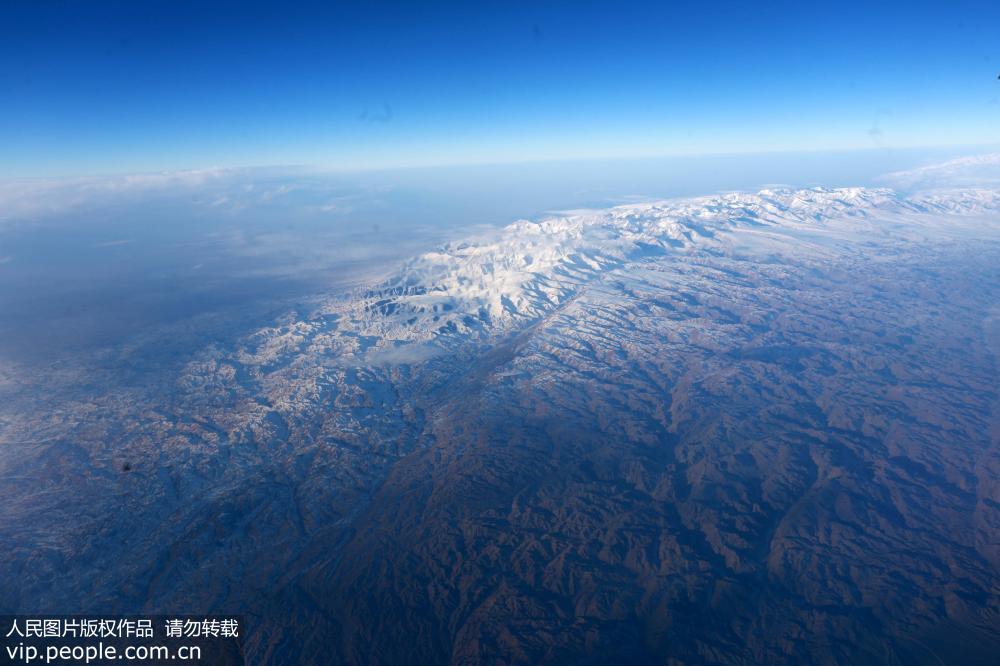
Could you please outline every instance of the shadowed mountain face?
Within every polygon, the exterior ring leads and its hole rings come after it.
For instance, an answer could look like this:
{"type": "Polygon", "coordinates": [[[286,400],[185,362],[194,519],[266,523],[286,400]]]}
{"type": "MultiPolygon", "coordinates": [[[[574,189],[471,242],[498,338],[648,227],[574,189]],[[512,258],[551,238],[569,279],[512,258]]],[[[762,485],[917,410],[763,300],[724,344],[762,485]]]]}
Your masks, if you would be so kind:
{"type": "MultiPolygon", "coordinates": [[[[668,655],[685,662],[774,663],[803,656],[838,663],[927,660],[977,646],[976,627],[995,629],[996,553],[990,543],[995,488],[990,431],[997,379],[977,298],[949,300],[948,293],[983,294],[970,278],[993,270],[981,257],[949,253],[895,260],[890,267],[865,268],[871,254],[820,269],[718,258],[646,270],[588,292],[524,341],[515,342],[483,376],[461,378],[462,393],[438,409],[426,449],[397,465],[335,560],[319,564],[302,583],[337,619],[347,659],[363,661],[372,650],[387,663],[488,663],[501,654],[507,662],[632,660],[658,662],[668,655]],[[900,290],[943,304],[934,315],[918,316],[900,290]],[[948,645],[921,644],[927,629],[947,635],[952,622],[961,629],[948,645]]],[[[998,648],[994,632],[982,655],[998,648]]]]}
{"type": "Polygon", "coordinates": [[[384,282],[289,317],[231,347],[209,347],[162,393],[35,394],[5,414],[0,565],[2,611],[242,612],[252,619],[246,648],[253,663],[942,663],[988,663],[1000,650],[1000,458],[1000,228],[994,191],[941,192],[904,198],[884,189],[814,190],[725,196],[566,214],[425,254],[384,282]]]}

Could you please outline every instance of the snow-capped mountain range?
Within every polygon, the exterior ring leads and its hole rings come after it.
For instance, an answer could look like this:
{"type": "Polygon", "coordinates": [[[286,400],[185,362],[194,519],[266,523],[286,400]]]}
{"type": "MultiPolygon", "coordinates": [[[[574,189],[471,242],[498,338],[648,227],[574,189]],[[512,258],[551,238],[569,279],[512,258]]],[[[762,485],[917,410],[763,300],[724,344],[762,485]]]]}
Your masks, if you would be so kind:
{"type": "Polygon", "coordinates": [[[994,190],[937,191],[914,197],[902,197],[889,188],[856,188],[766,189],[755,194],[739,193],[620,206],[608,209],[570,211],[535,221],[520,220],[489,236],[455,242],[413,258],[386,281],[329,304],[323,320],[304,324],[322,337],[331,350],[359,360],[415,343],[447,346],[457,340],[485,340],[543,317],[574,296],[582,285],[629,262],[716,244],[724,232],[807,229],[817,230],[835,218],[871,218],[883,214],[907,212],[915,215],[953,213],[970,215],[997,207],[1000,195],[994,190]]]}

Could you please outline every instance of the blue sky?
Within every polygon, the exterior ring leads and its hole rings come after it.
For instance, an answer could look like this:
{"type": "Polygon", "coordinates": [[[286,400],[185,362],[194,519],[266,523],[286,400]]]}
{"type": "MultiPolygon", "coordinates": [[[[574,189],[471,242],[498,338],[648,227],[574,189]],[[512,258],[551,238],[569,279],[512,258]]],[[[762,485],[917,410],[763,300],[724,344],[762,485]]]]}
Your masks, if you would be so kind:
{"type": "Polygon", "coordinates": [[[1000,142],[1000,3],[794,3],[693,3],[685,7],[656,3],[349,3],[45,2],[13,0],[0,4],[0,177],[71,175],[222,166],[305,164],[337,169],[649,155],[990,144],[1000,142]]]}

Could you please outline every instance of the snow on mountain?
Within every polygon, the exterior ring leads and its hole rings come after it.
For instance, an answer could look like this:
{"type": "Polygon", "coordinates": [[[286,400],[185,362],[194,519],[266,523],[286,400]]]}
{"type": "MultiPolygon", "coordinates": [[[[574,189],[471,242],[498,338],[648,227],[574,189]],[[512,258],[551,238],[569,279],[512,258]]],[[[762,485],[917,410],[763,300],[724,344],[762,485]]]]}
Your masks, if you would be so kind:
{"type": "Polygon", "coordinates": [[[579,294],[589,284],[631,264],[700,249],[723,251],[738,247],[796,252],[820,251],[822,244],[849,234],[881,233],[899,225],[900,214],[906,214],[908,234],[919,230],[920,225],[948,224],[957,230],[959,218],[974,224],[977,214],[1000,208],[1000,189],[935,189],[905,197],[890,188],[845,188],[775,189],[626,205],[606,209],[566,211],[535,221],[521,220],[490,234],[455,242],[415,257],[389,278],[355,292],[330,298],[313,315],[257,331],[236,354],[235,362],[268,371],[280,366],[309,364],[309,358],[340,366],[389,366],[420,362],[465,343],[494,341],[550,316],[579,294]]]}
{"type": "Polygon", "coordinates": [[[451,243],[410,260],[397,274],[381,283],[330,305],[322,321],[305,324],[307,329],[317,328],[314,341],[332,352],[364,362],[415,343],[446,347],[458,340],[487,340],[545,316],[572,298],[585,283],[633,261],[719,243],[727,232],[743,229],[818,229],[841,217],[865,218],[893,212],[969,214],[998,206],[998,193],[991,190],[940,192],[905,199],[884,188],[816,188],[799,190],[763,190],[755,194],[740,193],[621,206],[603,210],[570,211],[535,221],[520,220],[490,236],[451,243]]]}

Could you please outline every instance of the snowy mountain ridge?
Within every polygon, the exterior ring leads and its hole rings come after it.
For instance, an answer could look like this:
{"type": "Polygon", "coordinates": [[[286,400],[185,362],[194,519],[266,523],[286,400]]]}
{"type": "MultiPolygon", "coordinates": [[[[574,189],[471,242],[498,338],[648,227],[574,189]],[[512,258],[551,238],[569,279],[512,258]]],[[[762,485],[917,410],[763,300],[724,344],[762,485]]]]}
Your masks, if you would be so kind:
{"type": "MultiPolygon", "coordinates": [[[[393,364],[418,361],[463,343],[494,340],[548,316],[567,303],[588,284],[631,263],[699,249],[720,249],[737,238],[767,243],[796,232],[835,235],[850,225],[856,230],[891,222],[893,216],[906,212],[909,225],[936,224],[946,215],[968,218],[1000,208],[1000,189],[935,190],[906,197],[889,188],[851,188],[767,189],[754,193],[736,193],[617,206],[609,209],[568,211],[535,221],[520,220],[489,235],[454,242],[415,257],[385,281],[328,300],[314,316],[258,331],[240,355],[244,362],[267,365],[300,356],[323,357],[348,366],[393,364]]],[[[796,252],[804,249],[801,240],[795,242],[796,252]]]]}
{"type": "Polygon", "coordinates": [[[535,221],[520,220],[485,238],[455,242],[413,258],[394,276],[331,307],[336,330],[351,339],[333,345],[343,351],[389,350],[416,341],[446,346],[451,339],[486,339],[542,317],[569,300],[584,284],[631,261],[716,244],[727,231],[757,228],[820,228],[838,217],[869,217],[882,212],[970,214],[997,207],[1000,196],[995,190],[970,190],[904,198],[887,188],[856,188],[766,189],[755,194],[739,193],[620,206],[602,210],[571,211],[535,221]],[[363,338],[375,339],[365,346],[352,343],[363,338]]]}

